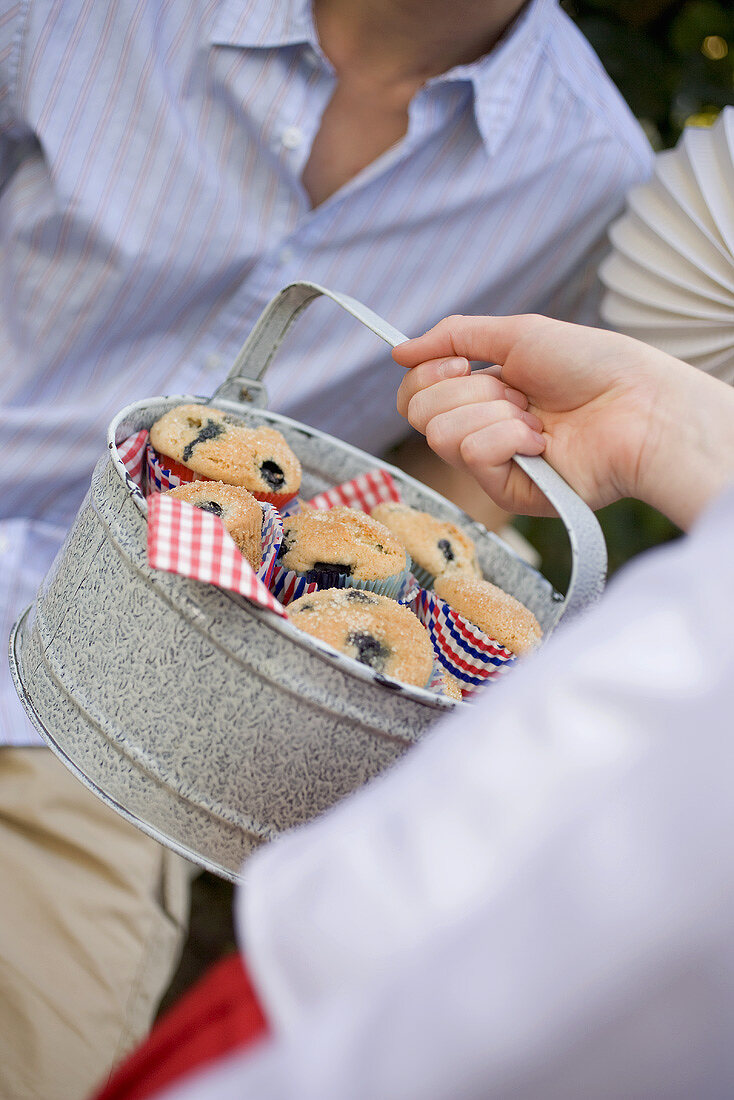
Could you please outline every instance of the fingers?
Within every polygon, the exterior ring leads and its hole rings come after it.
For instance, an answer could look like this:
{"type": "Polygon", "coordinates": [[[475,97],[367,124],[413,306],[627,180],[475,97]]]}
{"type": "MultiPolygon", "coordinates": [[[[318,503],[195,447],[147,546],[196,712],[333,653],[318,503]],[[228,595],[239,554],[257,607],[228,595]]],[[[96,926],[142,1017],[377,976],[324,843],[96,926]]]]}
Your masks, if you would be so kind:
{"type": "Polygon", "coordinates": [[[507,386],[489,370],[485,371],[480,370],[459,378],[447,378],[426,387],[421,386],[423,368],[431,365],[424,364],[409,373],[403,381],[398,399],[398,408],[409,420],[413,427],[425,434],[428,422],[441,414],[467,406],[497,402],[507,405],[515,412],[527,409],[528,401],[524,394],[507,386]]]}
{"type": "Polygon", "coordinates": [[[425,427],[426,438],[432,450],[448,463],[455,466],[467,466],[467,457],[474,461],[475,448],[481,445],[481,453],[475,462],[488,461],[494,466],[509,462],[515,453],[540,453],[546,445],[542,435],[543,424],[538,418],[507,401],[495,401],[463,406],[440,413],[428,421],[425,427]],[[473,440],[467,446],[465,455],[464,448],[466,440],[473,440]]]}
{"type": "Polygon", "coordinates": [[[542,326],[558,324],[545,318],[533,315],[521,315],[508,317],[466,316],[452,316],[444,319],[426,333],[394,348],[393,358],[402,366],[412,368],[429,360],[463,357],[470,360],[504,363],[512,347],[521,337],[542,326]]]}
{"type": "Polygon", "coordinates": [[[460,456],[465,465],[475,475],[486,469],[496,469],[505,465],[517,454],[530,455],[539,455],[545,450],[546,442],[542,434],[516,418],[500,420],[493,424],[486,424],[475,431],[465,435],[460,445],[460,456]]]}
{"type": "Polygon", "coordinates": [[[441,381],[465,376],[471,373],[470,365],[467,359],[462,357],[445,357],[422,363],[406,374],[401,383],[398,390],[397,403],[398,413],[407,418],[407,411],[409,402],[416,393],[441,381]]]}
{"type": "Polygon", "coordinates": [[[546,443],[545,438],[516,417],[482,427],[464,437],[460,446],[460,457],[464,468],[476,479],[480,486],[500,507],[515,514],[540,515],[553,515],[554,509],[527,476],[511,459],[517,454],[538,455],[543,453],[546,443]]]}

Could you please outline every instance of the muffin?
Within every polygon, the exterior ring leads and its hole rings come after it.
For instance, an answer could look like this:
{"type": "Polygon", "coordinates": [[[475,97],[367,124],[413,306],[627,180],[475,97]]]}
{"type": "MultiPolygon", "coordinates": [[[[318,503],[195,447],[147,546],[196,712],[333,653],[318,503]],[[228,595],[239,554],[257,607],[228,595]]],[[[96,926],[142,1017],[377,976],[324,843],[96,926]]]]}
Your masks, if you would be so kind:
{"type": "Polygon", "coordinates": [[[434,588],[436,595],[489,636],[517,655],[523,655],[538,645],[542,638],[542,631],[533,613],[517,600],[490,582],[450,572],[446,572],[435,579],[434,588]]]}
{"type": "Polygon", "coordinates": [[[336,507],[329,510],[308,509],[296,515],[283,517],[283,540],[278,555],[278,564],[308,581],[317,583],[322,588],[348,587],[365,588],[390,596],[398,596],[408,579],[410,562],[403,546],[381,523],[362,512],[344,507],[336,507]]]}
{"type": "Polygon", "coordinates": [[[281,507],[296,495],[301,484],[301,464],[279,431],[268,427],[249,428],[229,414],[205,405],[182,405],[170,410],[150,428],[150,443],[161,459],[161,463],[183,480],[208,479],[245,487],[258,499],[281,507]]]}
{"type": "Polygon", "coordinates": [[[263,513],[258,501],[245,488],[214,481],[195,481],[168,491],[164,494],[186,502],[221,518],[225,527],[245,558],[256,572],[262,564],[261,536],[263,513]]]}
{"type": "Polygon", "coordinates": [[[455,701],[463,701],[463,695],[462,688],[459,681],[447,671],[443,670],[441,676],[441,688],[444,695],[449,698],[455,701]]]}
{"type": "Polygon", "coordinates": [[[288,607],[288,616],[295,626],[377,672],[415,686],[426,687],[430,680],[433,667],[433,648],[427,630],[410,611],[393,600],[375,593],[351,588],[322,590],[301,597],[288,607]]]}
{"type": "Polygon", "coordinates": [[[422,587],[431,587],[435,577],[450,569],[460,573],[481,578],[482,574],[477,563],[475,546],[472,540],[455,524],[435,518],[428,513],[414,509],[402,503],[388,502],[379,505],[372,510],[371,515],[386,526],[405,546],[413,562],[413,572],[422,587]]]}

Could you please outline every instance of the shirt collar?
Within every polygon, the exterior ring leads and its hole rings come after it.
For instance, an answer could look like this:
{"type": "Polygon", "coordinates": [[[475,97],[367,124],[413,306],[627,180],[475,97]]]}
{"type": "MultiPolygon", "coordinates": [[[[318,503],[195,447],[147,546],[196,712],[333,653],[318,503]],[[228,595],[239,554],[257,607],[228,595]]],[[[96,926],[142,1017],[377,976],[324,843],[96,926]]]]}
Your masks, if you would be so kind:
{"type": "Polygon", "coordinates": [[[224,0],[218,12],[211,39],[214,44],[251,48],[269,48],[306,43],[319,46],[312,15],[311,0],[249,0],[244,4],[239,0],[224,0]]]}
{"type": "Polygon", "coordinates": [[[558,0],[531,0],[503,38],[490,52],[469,65],[458,66],[430,83],[435,84],[453,81],[470,82],[473,88],[475,119],[487,151],[491,154],[495,153],[522,107],[524,89],[531,77],[535,60],[541,51],[551,27],[553,11],[557,8],[558,0]]]}
{"type": "MultiPolygon", "coordinates": [[[[558,0],[531,0],[510,30],[491,52],[470,64],[458,66],[429,82],[429,86],[455,82],[469,82],[473,89],[476,124],[489,154],[495,153],[521,107],[523,90],[531,74],[534,60],[540,51],[550,28],[552,11],[557,7],[558,0]]],[[[243,5],[241,0],[224,0],[219,10],[211,39],[214,44],[250,48],[272,48],[307,43],[321,54],[312,12],[311,0],[251,0],[243,5]]]]}

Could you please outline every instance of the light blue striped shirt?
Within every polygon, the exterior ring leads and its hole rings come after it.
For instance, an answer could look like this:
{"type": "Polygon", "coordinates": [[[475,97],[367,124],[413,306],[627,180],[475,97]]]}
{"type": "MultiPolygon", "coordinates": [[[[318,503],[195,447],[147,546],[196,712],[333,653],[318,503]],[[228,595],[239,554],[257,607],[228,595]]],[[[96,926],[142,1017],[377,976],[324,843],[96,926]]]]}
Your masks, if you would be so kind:
{"type": "MultiPolygon", "coordinates": [[[[314,210],[300,179],[336,78],[319,45],[307,0],[24,0],[0,5],[0,226],[3,254],[0,313],[3,490],[0,505],[0,620],[3,636],[34,592],[87,487],[111,415],[130,401],[163,392],[212,393],[265,303],[286,283],[304,277],[356,296],[410,335],[450,313],[542,311],[594,321],[598,292],[588,276],[588,261],[629,186],[649,174],[651,151],[587,43],[552,0],[533,0],[509,35],[487,56],[428,82],[412,101],[406,137],[314,210]]],[[[400,373],[377,338],[321,300],[293,328],[267,379],[271,406],[377,452],[405,434],[393,400],[400,373]]],[[[3,661],[0,673],[0,738],[26,740],[27,731],[3,661]]]]}

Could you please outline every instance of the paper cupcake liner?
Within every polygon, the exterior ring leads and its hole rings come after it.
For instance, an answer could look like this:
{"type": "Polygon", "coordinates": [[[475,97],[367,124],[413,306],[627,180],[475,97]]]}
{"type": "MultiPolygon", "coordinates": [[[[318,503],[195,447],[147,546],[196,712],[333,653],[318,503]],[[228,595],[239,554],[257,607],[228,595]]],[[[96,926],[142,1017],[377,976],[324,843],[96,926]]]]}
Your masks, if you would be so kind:
{"type": "Polygon", "coordinates": [[[283,537],[283,528],[282,519],[279,513],[272,505],[265,503],[260,504],[263,513],[262,534],[262,563],[260,568],[257,572],[258,576],[266,586],[271,587],[273,574],[276,567],[277,556],[283,537]]]}
{"type": "Polygon", "coordinates": [[[516,662],[516,655],[496,640],[491,638],[433,593],[421,588],[417,597],[413,602],[412,609],[429,631],[437,658],[441,665],[462,684],[462,689],[468,692],[504,674],[516,662]]]}
{"type": "Polygon", "coordinates": [[[442,667],[438,661],[434,660],[432,671],[426,689],[442,695],[446,693],[443,691],[444,685],[442,667]]]}
{"type": "Polygon", "coordinates": [[[387,596],[399,602],[411,589],[411,575],[409,569],[384,579],[373,581],[360,580],[338,571],[320,572],[316,576],[286,569],[276,564],[272,577],[271,589],[282,604],[286,605],[303,595],[322,589],[352,587],[387,596]]]}
{"type": "Polygon", "coordinates": [[[409,575],[403,592],[397,601],[402,604],[415,613],[414,603],[419,595],[420,587],[416,579],[413,566],[412,571],[409,575]]]}
{"type": "Polygon", "coordinates": [[[435,579],[435,575],[429,572],[414,561],[413,562],[412,571],[416,581],[421,588],[432,589],[435,579]]]}
{"type": "Polygon", "coordinates": [[[148,441],[146,448],[147,492],[163,492],[197,480],[212,480],[207,478],[198,478],[194,472],[183,465],[174,461],[167,456],[159,455],[148,441]]]}
{"type": "Polygon", "coordinates": [[[267,503],[271,505],[281,512],[287,512],[290,506],[297,498],[292,494],[266,493],[253,490],[249,490],[254,497],[261,503],[267,503]]]}

